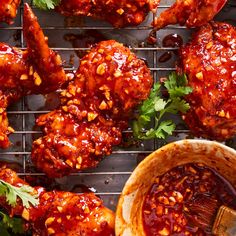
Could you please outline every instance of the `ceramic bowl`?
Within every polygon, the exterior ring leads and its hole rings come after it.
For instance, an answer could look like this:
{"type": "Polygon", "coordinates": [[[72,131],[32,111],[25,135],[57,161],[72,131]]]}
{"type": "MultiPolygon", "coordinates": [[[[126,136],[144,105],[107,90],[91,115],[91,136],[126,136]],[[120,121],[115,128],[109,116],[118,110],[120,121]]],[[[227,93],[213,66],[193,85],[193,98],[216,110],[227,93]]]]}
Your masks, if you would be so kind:
{"type": "Polygon", "coordinates": [[[184,140],[168,144],[157,150],[151,154],[140,163],[134,171],[126,183],[123,190],[118,203],[116,215],[116,236],[146,236],[143,228],[142,211],[142,206],[146,195],[153,183],[156,177],[165,173],[174,167],[188,163],[202,163],[214,169],[224,177],[236,188],[236,151],[222,144],[216,142],[203,140],[184,140]]]}

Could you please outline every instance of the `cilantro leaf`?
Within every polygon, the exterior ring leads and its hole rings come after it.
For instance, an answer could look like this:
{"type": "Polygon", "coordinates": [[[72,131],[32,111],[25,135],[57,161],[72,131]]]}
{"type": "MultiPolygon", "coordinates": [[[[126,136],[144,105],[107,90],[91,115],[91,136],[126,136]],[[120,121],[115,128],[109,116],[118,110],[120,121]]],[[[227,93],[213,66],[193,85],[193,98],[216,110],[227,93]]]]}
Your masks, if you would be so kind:
{"type": "Polygon", "coordinates": [[[158,99],[157,100],[155,103],[154,107],[155,111],[158,111],[156,112],[164,110],[166,106],[168,103],[169,102],[163,101],[165,100],[160,98],[158,99]]]}
{"type": "Polygon", "coordinates": [[[9,228],[13,233],[17,234],[21,234],[24,233],[23,222],[23,220],[19,218],[13,218],[0,211],[0,215],[2,219],[0,223],[0,228],[2,228],[4,229],[6,235],[10,235],[11,234],[6,234],[7,233],[9,228]]]}
{"type": "Polygon", "coordinates": [[[175,130],[176,126],[174,122],[170,120],[164,120],[165,115],[169,113],[169,114],[186,113],[190,109],[190,105],[182,98],[192,92],[192,88],[187,86],[188,83],[186,75],[179,75],[174,72],[169,75],[167,80],[164,82],[164,86],[167,90],[169,98],[163,98],[161,91],[161,83],[159,82],[155,83],[153,89],[150,94],[149,98],[143,102],[139,108],[139,115],[137,119],[133,121],[133,133],[135,138],[144,140],[149,139],[158,138],[165,139],[168,135],[172,135],[173,131],[175,130]],[[155,127],[150,129],[151,121],[155,121],[155,127]]]}
{"type": "Polygon", "coordinates": [[[140,106],[140,109],[143,115],[148,115],[150,116],[154,114],[155,112],[155,110],[154,105],[156,101],[160,95],[160,91],[161,85],[162,84],[156,83],[153,88],[148,99],[143,102],[142,106],[140,106]]]}
{"type": "Polygon", "coordinates": [[[163,121],[162,121],[159,126],[155,132],[156,139],[157,138],[165,139],[167,135],[172,135],[173,131],[174,131],[176,126],[173,122],[174,121],[169,120],[163,121]]]}
{"type": "Polygon", "coordinates": [[[60,4],[61,0],[33,0],[33,4],[40,9],[44,10],[48,10],[53,9],[60,4]]]}
{"type": "Polygon", "coordinates": [[[6,225],[5,226],[3,222],[0,222],[0,235],[3,236],[11,236],[11,235],[8,231],[6,225]]]}
{"type": "Polygon", "coordinates": [[[22,203],[24,207],[29,208],[30,204],[31,204],[34,206],[39,204],[38,195],[34,193],[34,189],[33,188],[29,186],[23,185],[20,187],[16,187],[2,180],[0,180],[0,196],[5,196],[8,203],[10,205],[14,207],[15,207],[17,202],[17,198],[21,199],[22,203]]]}
{"type": "Polygon", "coordinates": [[[192,88],[187,86],[188,82],[187,80],[187,76],[185,74],[181,75],[178,75],[178,74],[174,72],[169,75],[168,80],[167,79],[164,83],[164,87],[165,86],[168,92],[171,99],[175,97],[182,97],[186,95],[187,95],[192,92],[192,88]]]}
{"type": "Polygon", "coordinates": [[[175,98],[173,98],[169,104],[169,105],[166,109],[165,111],[169,113],[176,114],[179,112],[184,113],[185,113],[190,109],[190,105],[184,100],[179,97],[175,98]]]}

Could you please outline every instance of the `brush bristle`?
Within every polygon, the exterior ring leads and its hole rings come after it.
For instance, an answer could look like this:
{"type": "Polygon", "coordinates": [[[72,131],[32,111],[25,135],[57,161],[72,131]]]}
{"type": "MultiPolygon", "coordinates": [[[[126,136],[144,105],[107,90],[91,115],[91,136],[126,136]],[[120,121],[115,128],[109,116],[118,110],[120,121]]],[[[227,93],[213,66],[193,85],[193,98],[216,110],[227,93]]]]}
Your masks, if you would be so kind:
{"type": "Polygon", "coordinates": [[[186,205],[189,211],[184,213],[186,214],[185,215],[189,221],[189,224],[193,225],[196,227],[200,228],[206,232],[207,233],[211,233],[214,222],[218,209],[220,206],[219,202],[217,200],[210,197],[202,194],[203,195],[198,195],[194,200],[194,202],[188,205],[186,205]]]}

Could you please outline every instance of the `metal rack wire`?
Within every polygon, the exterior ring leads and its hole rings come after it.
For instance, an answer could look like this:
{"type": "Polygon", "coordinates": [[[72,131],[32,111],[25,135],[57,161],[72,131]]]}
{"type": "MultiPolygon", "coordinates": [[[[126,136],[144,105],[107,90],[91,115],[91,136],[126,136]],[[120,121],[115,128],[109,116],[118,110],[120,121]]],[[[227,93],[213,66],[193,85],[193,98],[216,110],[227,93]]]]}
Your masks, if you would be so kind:
{"type": "MultiPolygon", "coordinates": [[[[175,53],[172,53],[172,58],[169,62],[161,63],[157,60],[164,52],[175,52],[178,48],[166,48],[162,47],[161,41],[165,35],[173,33],[178,33],[186,42],[189,37],[190,31],[181,26],[172,26],[160,31],[156,35],[158,44],[153,46],[148,45],[144,43],[141,47],[138,43],[144,42],[149,33],[152,28],[150,24],[154,16],[150,14],[148,20],[140,26],[136,27],[130,27],[120,30],[116,30],[108,24],[98,22],[93,19],[86,19],[81,26],[67,26],[63,25],[63,16],[50,12],[41,12],[34,8],[35,13],[39,18],[41,25],[49,39],[50,46],[60,54],[67,63],[71,55],[76,51],[86,51],[90,48],[84,47],[73,47],[63,40],[57,44],[57,38],[63,38],[64,32],[73,32],[75,35],[78,31],[95,30],[101,32],[109,38],[114,38],[119,41],[121,35],[123,41],[127,44],[141,57],[146,59],[155,80],[165,75],[171,71],[175,70],[175,62],[176,58],[175,53]],[[46,22],[49,18],[54,20],[55,26],[50,22],[46,22]],[[61,23],[61,24],[56,23],[58,18],[61,23]]],[[[184,138],[191,134],[177,117],[179,125],[175,133],[170,139],[164,141],[160,140],[148,141],[137,147],[133,146],[127,148],[117,147],[111,156],[107,158],[95,169],[73,174],[70,176],[56,181],[56,186],[61,189],[79,192],[83,191],[84,185],[97,190],[96,194],[102,197],[106,205],[112,209],[115,209],[117,200],[125,182],[136,166],[144,157],[159,147],[168,142],[184,138]]],[[[23,176],[40,177],[45,175],[42,173],[38,173],[33,167],[30,161],[30,152],[32,139],[41,134],[41,131],[34,129],[34,124],[35,116],[49,112],[48,106],[42,105],[46,100],[41,96],[24,97],[19,103],[13,105],[9,110],[10,123],[12,124],[16,131],[11,137],[13,145],[9,150],[1,151],[1,156],[0,160],[7,161],[16,168],[19,174],[23,176]],[[13,163],[17,163],[16,167],[13,163]]],[[[23,4],[22,2],[16,22],[13,26],[0,26],[0,40],[19,47],[25,50],[25,44],[22,29],[22,22],[23,4]],[[18,34],[17,41],[13,40],[15,34],[18,34]]],[[[159,10],[161,11],[169,7],[173,1],[166,0],[164,5],[160,5],[159,10]]],[[[77,67],[76,62],[75,65],[66,66],[65,69],[69,71],[74,71],[77,67]]],[[[232,141],[231,146],[235,147],[235,141],[232,141]]],[[[229,4],[227,11],[232,8],[229,4]]],[[[131,132],[128,129],[126,133],[131,132]]]]}

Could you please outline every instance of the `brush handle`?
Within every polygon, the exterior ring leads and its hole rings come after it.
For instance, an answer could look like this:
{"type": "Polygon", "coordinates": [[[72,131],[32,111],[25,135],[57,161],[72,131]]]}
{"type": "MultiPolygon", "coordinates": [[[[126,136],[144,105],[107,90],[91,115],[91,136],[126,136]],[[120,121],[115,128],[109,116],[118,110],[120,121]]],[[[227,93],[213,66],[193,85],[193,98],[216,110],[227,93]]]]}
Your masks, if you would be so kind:
{"type": "Polygon", "coordinates": [[[236,211],[233,210],[225,206],[221,206],[218,211],[213,227],[212,232],[214,235],[221,236],[236,236],[236,211]]]}

